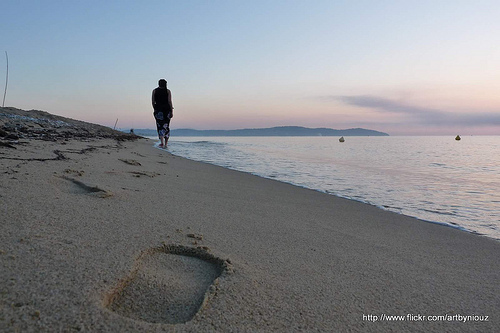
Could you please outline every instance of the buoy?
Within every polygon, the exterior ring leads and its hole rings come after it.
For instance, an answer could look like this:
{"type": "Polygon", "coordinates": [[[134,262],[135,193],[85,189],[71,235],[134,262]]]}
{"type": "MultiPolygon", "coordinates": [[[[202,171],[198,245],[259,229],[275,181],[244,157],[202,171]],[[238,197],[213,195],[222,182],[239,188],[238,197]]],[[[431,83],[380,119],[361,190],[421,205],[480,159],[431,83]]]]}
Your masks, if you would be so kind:
{"type": "Polygon", "coordinates": [[[345,142],[345,140],[343,136],[339,139],[339,142],[342,142],[340,143],[345,142]]]}
{"type": "Polygon", "coordinates": [[[455,139],[456,140],[458,141],[462,139],[461,138],[458,134],[455,139]]]}

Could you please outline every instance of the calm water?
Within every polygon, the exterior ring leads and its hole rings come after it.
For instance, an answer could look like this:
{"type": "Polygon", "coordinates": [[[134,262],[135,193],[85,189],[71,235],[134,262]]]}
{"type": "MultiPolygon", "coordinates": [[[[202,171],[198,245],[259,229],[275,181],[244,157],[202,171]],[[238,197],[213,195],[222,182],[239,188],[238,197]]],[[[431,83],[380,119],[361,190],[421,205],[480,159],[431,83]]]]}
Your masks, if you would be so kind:
{"type": "Polygon", "coordinates": [[[346,142],[340,143],[336,137],[213,137],[201,138],[173,137],[169,143],[169,151],[176,155],[270,178],[372,204],[385,209],[429,221],[448,225],[500,239],[500,136],[487,137],[485,136],[462,137],[462,141],[455,141],[453,137],[347,137],[346,142]]]}

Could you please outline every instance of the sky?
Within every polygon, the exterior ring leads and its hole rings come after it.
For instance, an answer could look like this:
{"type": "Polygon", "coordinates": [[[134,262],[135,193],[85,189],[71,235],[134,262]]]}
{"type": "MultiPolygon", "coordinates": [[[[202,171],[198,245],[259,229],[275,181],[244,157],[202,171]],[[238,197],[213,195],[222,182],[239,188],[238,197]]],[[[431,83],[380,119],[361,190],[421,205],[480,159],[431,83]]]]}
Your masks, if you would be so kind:
{"type": "Polygon", "coordinates": [[[2,0],[0,16],[0,89],[4,90],[6,71],[5,50],[8,54],[9,76],[5,105],[27,110],[36,109],[67,117],[113,127],[118,118],[117,128],[155,128],[150,95],[160,78],[165,78],[171,91],[175,110],[170,128],[218,129],[256,128],[288,125],[342,129],[359,127],[382,131],[394,135],[500,135],[500,6],[498,1],[468,0],[396,0],[390,1],[286,0],[242,0],[82,1],[72,0],[52,1],[2,0]]]}

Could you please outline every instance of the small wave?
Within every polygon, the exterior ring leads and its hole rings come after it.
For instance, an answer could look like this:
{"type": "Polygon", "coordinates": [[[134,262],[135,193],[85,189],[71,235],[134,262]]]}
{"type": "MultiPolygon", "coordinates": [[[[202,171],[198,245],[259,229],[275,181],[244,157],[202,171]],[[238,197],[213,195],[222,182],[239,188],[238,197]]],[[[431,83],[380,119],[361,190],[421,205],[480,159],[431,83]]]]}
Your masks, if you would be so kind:
{"type": "Polygon", "coordinates": [[[451,212],[440,210],[427,209],[423,208],[420,210],[425,211],[431,213],[443,215],[447,215],[454,216],[457,214],[451,212]]]}
{"type": "Polygon", "coordinates": [[[210,141],[203,140],[199,141],[175,141],[176,144],[189,145],[198,145],[217,146],[225,146],[228,144],[226,143],[220,142],[216,142],[210,141]]]}
{"type": "Polygon", "coordinates": [[[493,230],[498,230],[497,226],[494,224],[480,224],[480,226],[493,230]]]}

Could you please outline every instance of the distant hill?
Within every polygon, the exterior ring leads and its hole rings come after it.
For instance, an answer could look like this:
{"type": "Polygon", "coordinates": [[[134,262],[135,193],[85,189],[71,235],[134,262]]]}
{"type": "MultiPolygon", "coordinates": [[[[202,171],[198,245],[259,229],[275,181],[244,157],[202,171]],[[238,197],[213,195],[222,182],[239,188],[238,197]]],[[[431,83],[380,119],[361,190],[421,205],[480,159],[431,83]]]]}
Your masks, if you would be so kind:
{"type": "MultiPolygon", "coordinates": [[[[225,130],[206,130],[184,129],[173,129],[170,133],[174,136],[390,136],[386,133],[362,128],[356,128],[339,130],[328,128],[310,128],[295,126],[282,126],[280,127],[247,129],[225,130]]],[[[157,134],[156,130],[146,129],[134,129],[135,134],[145,136],[156,136],[157,134]]]]}

